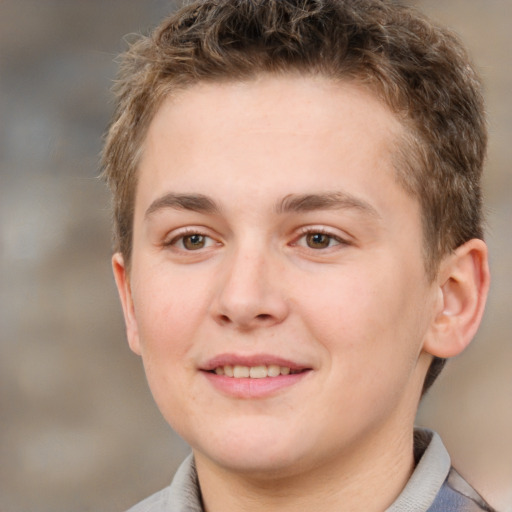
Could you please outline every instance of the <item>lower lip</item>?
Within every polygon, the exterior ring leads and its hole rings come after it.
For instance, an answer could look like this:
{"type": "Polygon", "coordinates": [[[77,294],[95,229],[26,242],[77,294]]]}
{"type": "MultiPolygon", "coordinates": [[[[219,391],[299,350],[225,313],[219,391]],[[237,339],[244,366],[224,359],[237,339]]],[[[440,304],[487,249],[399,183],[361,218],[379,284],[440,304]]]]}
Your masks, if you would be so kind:
{"type": "Polygon", "coordinates": [[[237,378],[222,376],[209,372],[202,372],[213,387],[222,393],[231,397],[246,399],[265,398],[275,394],[298,383],[310,373],[310,369],[299,373],[258,379],[252,378],[237,378]]]}

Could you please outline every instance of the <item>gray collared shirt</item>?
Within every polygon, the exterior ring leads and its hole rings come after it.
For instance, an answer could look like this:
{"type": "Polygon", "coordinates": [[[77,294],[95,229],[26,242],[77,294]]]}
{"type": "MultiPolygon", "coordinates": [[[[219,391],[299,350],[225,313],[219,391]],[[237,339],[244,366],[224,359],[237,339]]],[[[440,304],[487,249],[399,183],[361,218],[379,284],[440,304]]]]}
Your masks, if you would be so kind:
{"type": "MultiPolygon", "coordinates": [[[[434,432],[418,428],[415,432],[415,455],[417,462],[415,470],[402,492],[386,512],[476,512],[480,511],[493,512],[493,510],[483,499],[451,466],[450,458],[439,436],[434,432]]],[[[203,512],[193,456],[189,455],[181,465],[176,473],[171,485],[153,495],[131,508],[128,512],[203,512]]]]}

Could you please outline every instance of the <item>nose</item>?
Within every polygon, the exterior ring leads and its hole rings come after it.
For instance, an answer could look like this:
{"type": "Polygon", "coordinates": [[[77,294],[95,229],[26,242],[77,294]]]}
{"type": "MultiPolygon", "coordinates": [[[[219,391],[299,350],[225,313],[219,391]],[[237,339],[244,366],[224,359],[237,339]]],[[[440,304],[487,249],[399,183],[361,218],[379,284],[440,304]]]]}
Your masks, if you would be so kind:
{"type": "Polygon", "coordinates": [[[247,331],[261,327],[269,327],[282,323],[289,313],[289,304],[287,300],[282,278],[282,269],[277,261],[278,257],[273,258],[260,252],[238,250],[233,253],[231,257],[224,262],[224,267],[219,276],[219,287],[213,306],[213,313],[217,322],[225,326],[230,326],[242,331],[247,331]]]}

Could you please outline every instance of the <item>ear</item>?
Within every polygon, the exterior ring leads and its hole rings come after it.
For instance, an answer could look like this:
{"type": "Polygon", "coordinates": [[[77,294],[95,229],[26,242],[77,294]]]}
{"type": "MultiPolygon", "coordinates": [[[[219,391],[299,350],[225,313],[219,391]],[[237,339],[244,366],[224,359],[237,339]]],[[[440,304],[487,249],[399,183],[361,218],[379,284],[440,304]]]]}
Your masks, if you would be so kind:
{"type": "Polygon", "coordinates": [[[113,271],[123,310],[127,335],[129,345],[132,351],[138,355],[141,355],[141,350],[137,324],[133,302],[129,274],[125,264],[123,256],[119,253],[115,253],[112,258],[113,271]]]}
{"type": "Polygon", "coordinates": [[[423,349],[430,354],[442,358],[448,358],[460,354],[470,343],[480,325],[488,293],[490,281],[487,246],[482,240],[472,239],[461,246],[444,258],[440,265],[437,281],[439,296],[436,313],[429,336],[425,340],[423,349]]]}

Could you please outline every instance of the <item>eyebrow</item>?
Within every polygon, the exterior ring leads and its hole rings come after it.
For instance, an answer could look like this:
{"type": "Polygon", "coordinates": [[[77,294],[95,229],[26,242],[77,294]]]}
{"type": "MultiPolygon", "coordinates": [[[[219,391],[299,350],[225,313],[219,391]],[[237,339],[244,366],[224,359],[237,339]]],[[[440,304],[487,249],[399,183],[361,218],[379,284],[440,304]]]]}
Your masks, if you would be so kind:
{"type": "Polygon", "coordinates": [[[154,200],[148,208],[145,213],[146,218],[152,214],[162,209],[169,208],[181,210],[185,210],[211,214],[215,213],[219,213],[220,209],[216,203],[210,198],[201,194],[184,194],[168,193],[161,197],[154,200]]]}
{"type": "MultiPolygon", "coordinates": [[[[380,216],[376,209],[370,204],[363,200],[345,192],[331,192],[329,193],[301,194],[292,194],[287,196],[281,201],[276,204],[275,211],[279,214],[294,212],[308,212],[318,210],[355,209],[373,217],[380,218],[380,216]]],[[[146,218],[159,210],[167,208],[192,211],[210,214],[219,214],[220,208],[214,200],[209,197],[202,194],[186,194],[168,193],[153,201],[144,214],[146,218]]]]}
{"type": "Polygon", "coordinates": [[[281,202],[276,205],[276,210],[278,213],[299,212],[306,212],[318,210],[354,209],[373,217],[380,218],[380,215],[374,207],[369,203],[353,195],[343,192],[328,192],[330,193],[306,194],[294,194],[286,196],[281,202]]]}

